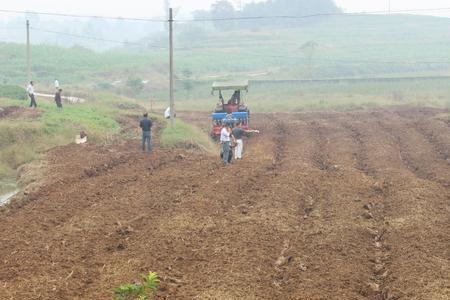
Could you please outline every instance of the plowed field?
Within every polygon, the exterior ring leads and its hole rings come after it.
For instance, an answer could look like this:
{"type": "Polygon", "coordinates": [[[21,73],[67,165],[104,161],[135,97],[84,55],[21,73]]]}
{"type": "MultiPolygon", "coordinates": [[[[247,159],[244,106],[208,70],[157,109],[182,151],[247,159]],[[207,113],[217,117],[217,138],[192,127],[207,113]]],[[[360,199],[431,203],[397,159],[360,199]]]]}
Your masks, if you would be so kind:
{"type": "MultiPolygon", "coordinates": [[[[449,112],[430,109],[400,108],[350,112],[254,114],[252,125],[262,133],[245,142],[245,159],[223,168],[217,157],[188,150],[157,151],[150,157],[138,150],[138,139],[112,145],[71,145],[55,149],[48,153],[43,183],[0,214],[0,299],[112,299],[111,288],[138,279],[141,272],[156,271],[162,279],[157,299],[450,299],[450,125],[441,114],[449,112]]],[[[204,119],[204,113],[180,113],[181,117],[192,120],[204,119]]]]}

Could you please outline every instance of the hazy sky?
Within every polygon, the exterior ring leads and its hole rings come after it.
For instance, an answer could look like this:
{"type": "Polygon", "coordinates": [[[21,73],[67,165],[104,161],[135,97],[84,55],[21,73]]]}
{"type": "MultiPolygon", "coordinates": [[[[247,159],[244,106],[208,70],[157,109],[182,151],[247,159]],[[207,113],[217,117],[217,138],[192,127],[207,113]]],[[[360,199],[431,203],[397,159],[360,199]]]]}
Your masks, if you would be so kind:
{"type": "MultiPolygon", "coordinates": [[[[28,10],[33,11],[45,11],[69,13],[82,14],[89,14],[115,16],[144,17],[163,15],[163,0],[132,0],[122,1],[62,0],[41,0],[37,1],[27,0],[16,0],[14,1],[1,1],[0,9],[28,10]]],[[[388,0],[336,0],[337,5],[344,9],[347,12],[381,10],[387,10],[388,6],[388,0]]],[[[450,0],[391,0],[391,9],[396,10],[425,8],[450,7],[450,0]]],[[[172,0],[172,7],[182,7],[184,13],[194,9],[208,8],[216,0],[172,0]]],[[[449,10],[438,12],[420,12],[420,14],[429,14],[450,17],[450,8],[449,10]]],[[[237,6],[241,3],[248,3],[254,0],[232,0],[237,6]]],[[[0,18],[10,17],[14,15],[0,13],[0,18]]]]}

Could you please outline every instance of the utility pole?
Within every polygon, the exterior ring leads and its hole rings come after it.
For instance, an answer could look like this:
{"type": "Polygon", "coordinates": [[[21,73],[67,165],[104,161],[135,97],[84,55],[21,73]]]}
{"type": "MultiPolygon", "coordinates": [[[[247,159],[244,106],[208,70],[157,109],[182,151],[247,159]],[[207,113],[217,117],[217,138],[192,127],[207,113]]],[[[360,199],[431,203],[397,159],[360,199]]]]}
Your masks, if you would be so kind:
{"type": "Polygon", "coordinates": [[[173,57],[173,11],[171,7],[169,10],[169,32],[170,54],[170,125],[173,130],[174,126],[174,114],[175,116],[174,107],[174,78],[173,57]]]}
{"type": "Polygon", "coordinates": [[[27,74],[28,82],[32,81],[31,80],[31,61],[30,44],[30,25],[29,20],[26,21],[27,39],[27,74]]]}

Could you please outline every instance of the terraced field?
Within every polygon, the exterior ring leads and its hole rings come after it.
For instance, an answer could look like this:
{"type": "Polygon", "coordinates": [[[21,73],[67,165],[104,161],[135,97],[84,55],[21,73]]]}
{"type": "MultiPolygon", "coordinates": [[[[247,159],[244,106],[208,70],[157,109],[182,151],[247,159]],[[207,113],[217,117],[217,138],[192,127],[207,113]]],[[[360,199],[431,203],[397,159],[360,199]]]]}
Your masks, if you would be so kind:
{"type": "MultiPolygon", "coordinates": [[[[0,213],[0,293],[4,299],[112,299],[111,288],[138,278],[139,274],[155,270],[162,280],[157,299],[450,299],[450,293],[450,162],[450,126],[447,111],[415,108],[398,108],[343,112],[254,114],[253,126],[262,132],[246,142],[244,159],[224,168],[217,157],[192,150],[158,150],[150,157],[138,150],[139,141],[132,139],[110,145],[65,146],[49,151],[38,188],[28,191],[0,213]]],[[[179,116],[206,128],[202,113],[184,112],[179,116]]]]}

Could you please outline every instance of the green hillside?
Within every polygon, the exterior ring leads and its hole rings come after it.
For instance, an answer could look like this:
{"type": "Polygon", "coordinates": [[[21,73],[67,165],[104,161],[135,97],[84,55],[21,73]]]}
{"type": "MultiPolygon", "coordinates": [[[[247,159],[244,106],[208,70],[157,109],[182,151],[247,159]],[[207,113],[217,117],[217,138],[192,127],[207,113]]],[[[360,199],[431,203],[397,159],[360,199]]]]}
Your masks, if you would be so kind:
{"type": "MultiPolygon", "coordinates": [[[[420,16],[396,15],[389,16],[368,15],[364,16],[342,16],[319,18],[294,29],[276,29],[238,30],[221,32],[211,29],[210,24],[198,22],[194,24],[177,23],[176,32],[175,66],[177,81],[177,94],[187,98],[195,94],[195,90],[217,79],[246,78],[259,80],[279,79],[341,78],[450,75],[450,19],[420,16]]],[[[55,77],[66,87],[77,91],[104,90],[145,99],[150,97],[162,100],[167,100],[168,72],[168,51],[151,48],[145,49],[118,49],[105,52],[97,52],[80,48],[61,48],[35,44],[32,48],[33,76],[39,89],[50,87],[55,77]]],[[[10,44],[0,44],[0,60],[2,64],[0,71],[0,83],[22,85],[26,80],[26,61],[24,45],[10,44]]]]}

